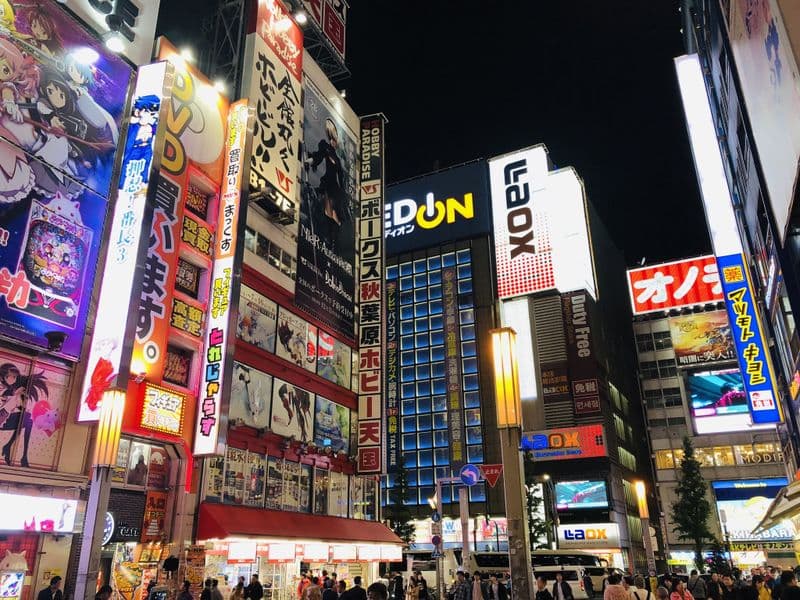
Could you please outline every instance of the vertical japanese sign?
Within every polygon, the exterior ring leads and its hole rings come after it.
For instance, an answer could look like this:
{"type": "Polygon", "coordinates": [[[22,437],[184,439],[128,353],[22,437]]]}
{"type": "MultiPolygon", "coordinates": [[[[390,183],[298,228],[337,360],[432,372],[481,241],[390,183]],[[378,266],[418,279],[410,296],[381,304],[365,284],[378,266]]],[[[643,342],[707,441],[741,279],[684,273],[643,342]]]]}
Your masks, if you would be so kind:
{"type": "Polygon", "coordinates": [[[395,472],[400,464],[400,418],[398,385],[399,379],[399,341],[398,296],[398,286],[396,280],[386,281],[386,404],[386,469],[387,473],[395,472]]]}
{"type": "Polygon", "coordinates": [[[360,172],[361,186],[359,216],[359,301],[360,317],[358,329],[359,347],[358,399],[357,468],[359,473],[381,473],[383,469],[383,401],[382,397],[383,389],[384,323],[383,319],[384,243],[383,219],[384,185],[384,118],[382,113],[362,118],[360,128],[361,155],[360,172]]]}
{"type": "Polygon", "coordinates": [[[254,29],[248,37],[241,93],[250,97],[256,110],[254,126],[253,149],[250,159],[249,194],[262,194],[284,214],[279,220],[293,237],[297,235],[298,190],[297,185],[300,168],[299,155],[302,121],[301,89],[303,69],[303,33],[279,0],[264,0],[259,2],[255,23],[250,25],[254,29]]]}
{"type": "Polygon", "coordinates": [[[455,472],[466,463],[465,431],[463,417],[463,405],[461,381],[461,366],[458,304],[457,281],[457,275],[455,267],[442,268],[442,297],[444,322],[446,385],[447,416],[450,450],[450,465],[455,472]]]}
{"type": "Polygon", "coordinates": [[[165,61],[141,67],[138,72],[126,145],[121,167],[117,196],[112,219],[106,261],[97,309],[97,315],[77,417],[78,422],[99,420],[99,405],[104,391],[116,380],[116,385],[125,389],[129,376],[132,339],[136,324],[141,282],[136,266],[144,263],[147,247],[143,242],[143,232],[149,231],[152,217],[152,203],[147,201],[151,178],[157,171],[164,136],[165,104],[161,100],[168,95],[167,86],[171,87],[171,69],[165,61]]]}
{"type": "Polygon", "coordinates": [[[229,110],[226,143],[226,151],[219,209],[207,320],[205,352],[203,358],[194,447],[194,455],[221,455],[225,449],[225,442],[227,407],[223,407],[230,395],[230,388],[225,385],[231,380],[236,324],[232,301],[239,293],[243,244],[236,246],[245,222],[246,203],[241,202],[242,183],[247,172],[247,166],[244,160],[249,151],[251,115],[247,100],[243,99],[233,104],[229,110]]]}
{"type": "Polygon", "coordinates": [[[566,293],[562,295],[562,304],[566,327],[567,349],[571,391],[575,405],[575,414],[593,414],[600,413],[599,376],[594,347],[591,318],[594,301],[586,291],[566,293]]]}
{"type": "Polygon", "coordinates": [[[721,280],[738,359],[747,395],[753,424],[781,423],[782,419],[779,398],[775,391],[773,370],[769,353],[757,313],[747,268],[742,253],[717,257],[721,280]]]}

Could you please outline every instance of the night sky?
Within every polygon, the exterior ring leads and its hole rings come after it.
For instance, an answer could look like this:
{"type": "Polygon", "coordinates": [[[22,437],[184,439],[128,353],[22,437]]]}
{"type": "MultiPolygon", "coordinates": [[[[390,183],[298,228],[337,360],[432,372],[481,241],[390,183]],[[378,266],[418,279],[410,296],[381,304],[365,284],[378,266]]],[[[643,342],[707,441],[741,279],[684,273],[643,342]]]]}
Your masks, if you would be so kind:
{"type": "MultiPolygon", "coordinates": [[[[556,166],[573,165],[585,181],[586,191],[631,265],[646,257],[649,263],[710,251],[671,58],[684,53],[676,0],[622,0],[611,4],[594,0],[444,1],[352,0],[348,26],[347,62],[353,77],[346,83],[347,99],[359,115],[380,111],[387,115],[387,167],[392,182],[481,157],[487,157],[544,142],[556,166]]],[[[192,3],[192,19],[187,19],[186,2],[163,1],[158,29],[179,44],[196,42],[198,4],[192,3]]]]}

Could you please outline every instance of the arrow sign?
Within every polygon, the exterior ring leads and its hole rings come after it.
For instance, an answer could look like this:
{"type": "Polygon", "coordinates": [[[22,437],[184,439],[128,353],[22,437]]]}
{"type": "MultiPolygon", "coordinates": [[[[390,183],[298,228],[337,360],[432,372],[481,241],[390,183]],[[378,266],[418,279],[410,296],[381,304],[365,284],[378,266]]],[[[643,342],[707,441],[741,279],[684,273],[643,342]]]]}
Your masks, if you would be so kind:
{"type": "Polygon", "coordinates": [[[503,469],[503,464],[485,464],[480,466],[480,471],[482,476],[486,481],[490,487],[494,488],[502,473],[503,469]]]}

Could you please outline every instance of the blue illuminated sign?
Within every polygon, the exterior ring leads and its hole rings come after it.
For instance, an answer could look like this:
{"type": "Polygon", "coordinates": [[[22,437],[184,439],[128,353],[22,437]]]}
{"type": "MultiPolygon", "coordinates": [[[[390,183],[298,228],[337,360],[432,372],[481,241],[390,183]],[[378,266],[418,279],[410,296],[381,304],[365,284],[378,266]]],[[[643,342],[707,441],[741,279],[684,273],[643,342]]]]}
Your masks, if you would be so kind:
{"type": "Polygon", "coordinates": [[[752,420],[754,424],[778,423],[782,421],[781,413],[774,387],[770,360],[756,311],[747,269],[742,254],[733,254],[717,258],[723,292],[737,352],[737,356],[742,374],[752,420]]]}

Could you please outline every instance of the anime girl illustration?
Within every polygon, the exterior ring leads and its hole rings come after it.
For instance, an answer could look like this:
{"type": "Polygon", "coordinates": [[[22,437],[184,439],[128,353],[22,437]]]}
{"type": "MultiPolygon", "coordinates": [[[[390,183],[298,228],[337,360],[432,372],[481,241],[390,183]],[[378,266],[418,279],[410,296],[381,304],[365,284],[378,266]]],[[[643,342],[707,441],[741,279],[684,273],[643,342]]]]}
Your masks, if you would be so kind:
{"type": "Polygon", "coordinates": [[[326,139],[320,139],[316,152],[311,152],[305,162],[306,167],[316,171],[319,165],[324,162],[325,166],[325,172],[321,177],[316,191],[322,197],[322,203],[314,212],[320,232],[333,247],[337,247],[338,232],[343,220],[348,217],[347,197],[345,192],[344,171],[338,152],[339,142],[339,133],[333,120],[329,118],[325,122],[325,131],[326,139]]]}
{"type": "MultiPolygon", "coordinates": [[[[29,148],[35,143],[36,134],[27,108],[21,108],[22,104],[36,97],[40,74],[38,67],[32,59],[24,54],[8,39],[0,38],[0,136],[18,146],[29,148]]],[[[15,203],[27,196],[34,186],[35,176],[23,151],[9,145],[0,155],[0,204],[15,203]]]]}
{"type": "Polygon", "coordinates": [[[23,434],[23,452],[20,464],[24,467],[28,467],[28,449],[34,423],[32,414],[34,406],[41,400],[47,400],[49,392],[44,371],[34,372],[27,376],[21,375],[19,368],[12,363],[2,363],[0,367],[0,431],[9,431],[13,432],[6,444],[2,448],[2,456],[7,465],[11,465],[11,451],[15,441],[22,430],[23,434]]]}
{"type": "Polygon", "coordinates": [[[94,67],[80,62],[71,54],[67,54],[65,58],[65,80],[76,96],[76,107],[77,111],[90,127],[108,136],[115,145],[118,141],[119,133],[115,120],[94,98],[90,92],[97,84],[94,67]]]}
{"type": "Polygon", "coordinates": [[[18,35],[15,25],[15,19],[16,19],[14,10],[11,4],[8,0],[0,0],[0,33],[4,33],[15,36],[18,35]]]}
{"type": "Polygon", "coordinates": [[[27,43],[34,47],[45,56],[52,58],[58,58],[64,51],[63,44],[57,27],[51,15],[46,11],[42,5],[36,3],[36,5],[25,7],[20,10],[20,17],[28,23],[31,32],[31,36],[26,36],[27,43]]]}

